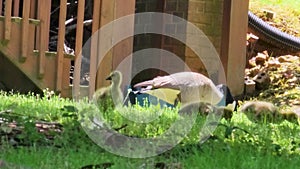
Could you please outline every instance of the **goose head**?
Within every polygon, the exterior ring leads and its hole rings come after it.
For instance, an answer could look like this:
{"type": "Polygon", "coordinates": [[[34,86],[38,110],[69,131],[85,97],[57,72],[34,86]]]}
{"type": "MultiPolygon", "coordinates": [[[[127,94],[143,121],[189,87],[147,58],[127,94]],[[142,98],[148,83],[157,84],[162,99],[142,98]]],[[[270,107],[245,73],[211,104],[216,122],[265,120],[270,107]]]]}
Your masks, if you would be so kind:
{"type": "Polygon", "coordinates": [[[105,79],[107,80],[111,80],[112,81],[112,85],[120,86],[121,84],[122,79],[122,75],[120,71],[114,71],[110,73],[110,75],[105,79]]]}

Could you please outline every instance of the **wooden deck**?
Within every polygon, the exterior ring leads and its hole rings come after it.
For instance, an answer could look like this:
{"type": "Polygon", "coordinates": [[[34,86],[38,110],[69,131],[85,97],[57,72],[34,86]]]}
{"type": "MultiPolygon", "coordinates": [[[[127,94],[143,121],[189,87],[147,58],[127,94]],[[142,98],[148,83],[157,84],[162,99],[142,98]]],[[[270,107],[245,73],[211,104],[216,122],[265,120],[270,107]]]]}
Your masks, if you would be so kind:
{"type": "MultiPolygon", "coordinates": [[[[108,85],[104,78],[125,58],[123,57],[133,52],[133,37],[122,41],[116,45],[107,53],[99,66],[98,63],[100,34],[91,39],[90,60],[89,75],[90,73],[89,87],[80,86],[80,78],[81,54],[84,38],[84,24],[86,3],[92,1],[80,0],[77,1],[76,27],[76,33],[74,49],[74,54],[70,54],[64,51],[64,45],[66,38],[66,26],[69,0],[59,0],[59,8],[57,36],[57,48],[53,51],[49,51],[49,42],[51,17],[51,4],[56,1],[46,0],[0,0],[0,9],[2,9],[0,16],[0,53],[4,56],[35,85],[40,89],[48,88],[58,93],[63,97],[71,97],[76,98],[87,95],[91,97],[97,87],[108,85]],[[72,60],[75,64],[75,74],[72,85],[70,83],[70,72],[72,60]]],[[[248,1],[238,3],[232,0],[224,0],[224,10],[222,39],[218,37],[216,41],[222,41],[220,56],[224,66],[227,78],[226,80],[234,94],[241,94],[243,91],[243,75],[245,58],[242,58],[246,51],[246,42],[247,16],[248,1]],[[244,8],[239,8],[240,4],[244,8]],[[230,65],[240,65],[238,66],[228,66],[230,65]]],[[[94,0],[92,7],[92,18],[91,34],[95,33],[104,25],[123,16],[135,13],[135,0],[94,0]]],[[[190,7],[188,14],[195,8],[190,7]]],[[[4,62],[0,62],[0,67],[3,67],[4,62]]],[[[163,5],[163,11],[167,8],[163,5]]],[[[187,3],[192,3],[188,0],[187,3]]]]}
{"type": "MultiPolygon", "coordinates": [[[[92,95],[95,89],[100,86],[107,85],[103,77],[97,76],[97,71],[103,74],[108,74],[112,69],[112,57],[107,57],[103,64],[107,66],[97,70],[97,64],[96,64],[98,52],[95,47],[99,46],[96,36],[92,41],[94,49],[91,49],[90,63],[90,87],[79,86],[80,78],[81,52],[83,44],[84,16],[85,6],[86,0],[78,0],[78,5],[76,20],[77,20],[76,31],[75,50],[74,54],[69,54],[64,51],[64,46],[66,30],[66,20],[68,0],[60,0],[59,15],[57,50],[50,52],[48,48],[49,44],[50,19],[51,7],[51,0],[0,0],[0,8],[3,11],[0,16],[0,52],[6,57],[34,83],[40,89],[48,88],[61,94],[62,97],[78,97],[82,95],[92,95]],[[70,75],[71,61],[75,61],[75,74],[72,85],[70,83],[70,75]],[[84,91],[84,89],[89,91],[84,91]]],[[[115,6],[116,0],[95,0],[93,6],[93,13],[92,34],[96,32],[103,25],[119,17],[129,14],[134,13],[135,0],[127,1],[125,6],[115,6]],[[119,8],[119,12],[115,14],[116,8],[119,8]],[[101,8],[106,5],[105,9],[101,8]]],[[[118,4],[122,4],[121,0],[118,4]]]]}

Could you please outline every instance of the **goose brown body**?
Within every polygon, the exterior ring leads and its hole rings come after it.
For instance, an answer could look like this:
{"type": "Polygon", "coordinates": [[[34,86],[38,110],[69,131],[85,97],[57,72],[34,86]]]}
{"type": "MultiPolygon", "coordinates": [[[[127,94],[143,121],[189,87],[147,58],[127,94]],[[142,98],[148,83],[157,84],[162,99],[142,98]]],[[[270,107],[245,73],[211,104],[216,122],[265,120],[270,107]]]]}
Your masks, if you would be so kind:
{"type": "Polygon", "coordinates": [[[151,80],[146,81],[138,83],[134,85],[135,88],[140,87],[144,87],[141,92],[148,90],[159,88],[168,88],[180,90],[180,95],[182,104],[193,102],[204,102],[209,103],[215,105],[219,103],[222,99],[223,95],[209,78],[199,73],[193,72],[181,72],[177,73],[171,74],[167,76],[159,76],[151,80]]]}

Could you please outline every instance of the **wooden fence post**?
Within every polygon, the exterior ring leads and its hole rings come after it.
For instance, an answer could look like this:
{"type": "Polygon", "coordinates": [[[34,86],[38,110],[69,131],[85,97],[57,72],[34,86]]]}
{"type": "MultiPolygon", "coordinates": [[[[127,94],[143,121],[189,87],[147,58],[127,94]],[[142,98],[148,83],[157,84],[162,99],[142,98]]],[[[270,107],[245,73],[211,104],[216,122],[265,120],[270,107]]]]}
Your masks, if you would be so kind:
{"type": "Polygon", "coordinates": [[[57,66],[56,85],[56,90],[60,92],[62,91],[62,84],[63,78],[64,58],[64,50],[65,32],[65,25],[67,9],[67,0],[60,0],[60,4],[59,23],[58,39],[57,46],[57,66]]]}
{"type": "MultiPolygon", "coordinates": [[[[97,67],[96,84],[96,88],[102,87],[107,85],[109,84],[108,81],[105,80],[106,78],[110,73],[112,69],[112,57],[113,53],[112,50],[110,50],[101,61],[101,63],[99,62],[99,58],[97,62],[97,67]]],[[[115,19],[115,4],[116,0],[102,0],[101,14],[100,19],[100,28],[105,25],[111,22],[115,19]]],[[[98,49],[98,54],[100,55],[101,52],[105,52],[98,49]]],[[[101,36],[105,36],[100,33],[98,39],[100,39],[101,39],[101,36]]],[[[103,44],[99,44],[100,43],[102,43],[98,40],[98,46],[99,45],[105,45],[103,44]]],[[[113,30],[110,31],[109,34],[112,34],[113,30]]],[[[108,36],[110,38],[111,35],[105,35],[108,36]]]]}
{"type": "Polygon", "coordinates": [[[75,68],[74,72],[73,91],[73,98],[74,96],[76,100],[77,99],[80,97],[80,81],[81,63],[82,57],[81,55],[82,51],[83,31],[84,13],[85,4],[85,0],[78,0],[78,6],[77,23],[75,49],[75,68]]]}
{"type": "Polygon", "coordinates": [[[26,57],[27,59],[28,41],[29,27],[29,23],[30,7],[30,0],[24,0],[23,3],[23,11],[22,18],[23,16],[22,25],[22,39],[21,56],[20,61],[25,61],[26,57]]]}
{"type": "Polygon", "coordinates": [[[13,12],[13,16],[19,16],[20,2],[20,0],[14,0],[14,5],[13,12]]]}
{"type": "Polygon", "coordinates": [[[3,0],[0,0],[0,15],[4,14],[3,13],[3,0]]]}
{"type": "Polygon", "coordinates": [[[101,2],[103,1],[98,0],[94,0],[93,16],[92,33],[91,40],[90,65],[90,71],[89,76],[90,74],[89,89],[89,98],[91,99],[96,87],[96,78],[98,59],[97,60],[98,53],[98,39],[99,33],[98,31],[100,27],[101,17],[101,6],[102,8],[101,2]]]}
{"type": "Polygon", "coordinates": [[[11,37],[11,22],[12,6],[12,0],[6,0],[5,3],[5,30],[4,37],[5,41],[9,41],[11,37]]]}
{"type": "Polygon", "coordinates": [[[38,36],[39,34],[38,43],[39,57],[38,74],[38,78],[43,78],[45,71],[44,69],[45,65],[45,52],[48,51],[49,38],[50,24],[51,3],[51,0],[39,0],[38,3],[38,8],[39,12],[38,13],[38,17],[41,21],[40,28],[39,26],[39,31],[38,36]]]}

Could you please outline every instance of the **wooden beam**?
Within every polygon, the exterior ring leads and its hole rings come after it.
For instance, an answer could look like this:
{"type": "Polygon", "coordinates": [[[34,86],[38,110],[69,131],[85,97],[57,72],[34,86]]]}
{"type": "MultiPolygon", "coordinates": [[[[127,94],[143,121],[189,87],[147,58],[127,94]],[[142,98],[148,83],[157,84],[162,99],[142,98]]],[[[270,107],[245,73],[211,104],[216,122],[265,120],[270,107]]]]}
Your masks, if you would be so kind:
{"type": "Polygon", "coordinates": [[[97,60],[98,52],[98,40],[100,24],[101,17],[101,2],[103,1],[98,0],[94,0],[93,16],[92,31],[91,41],[90,64],[90,69],[89,76],[90,74],[89,87],[89,98],[91,99],[95,91],[96,87],[96,78],[97,68],[98,58],[97,60]]]}
{"type": "Polygon", "coordinates": [[[0,0],[0,17],[3,13],[3,0],[0,0]]]}
{"type": "MultiPolygon", "coordinates": [[[[112,70],[112,50],[111,50],[105,55],[104,59],[103,57],[100,63],[98,58],[97,67],[96,84],[96,88],[98,88],[109,85],[109,83],[106,79],[106,76],[108,76],[112,70]]],[[[107,24],[115,19],[115,1],[117,0],[102,0],[100,26],[101,27],[107,24]]],[[[111,32],[108,33],[111,34],[106,36],[111,36],[113,31],[112,29],[111,32]]],[[[102,35],[100,34],[99,37],[100,40],[102,35]]],[[[98,44],[101,45],[103,44],[100,44],[101,43],[99,40],[98,44]]],[[[99,56],[100,54],[103,51],[99,51],[99,56]]],[[[101,46],[98,47],[101,48],[101,46]]],[[[108,37],[111,38],[113,37],[108,37]]]]}
{"type": "MultiPolygon", "coordinates": [[[[65,25],[67,9],[67,0],[60,0],[60,4],[59,23],[58,39],[57,46],[57,65],[56,84],[56,91],[61,92],[63,83],[62,84],[63,78],[63,73],[64,63],[63,65],[64,59],[64,50],[65,32],[65,25]]],[[[69,78],[68,77],[68,82],[69,82],[69,78]]],[[[68,84],[69,87],[69,83],[68,84]]]]}
{"type": "Polygon", "coordinates": [[[9,41],[11,37],[11,22],[12,6],[12,0],[6,0],[5,3],[5,28],[4,39],[7,41],[9,41]]]}
{"type": "Polygon", "coordinates": [[[38,1],[36,0],[29,0],[31,1],[30,5],[31,3],[30,8],[30,18],[32,18],[36,19],[37,15],[36,17],[37,11],[37,9],[36,9],[38,1]]]}
{"type": "MultiPolygon", "coordinates": [[[[124,39],[113,47],[112,56],[112,70],[116,70],[122,61],[126,58],[126,60],[130,63],[132,63],[132,60],[126,57],[131,56],[129,55],[133,54],[133,50],[134,36],[124,39]]],[[[135,5],[136,1],[134,0],[126,0],[128,1],[120,0],[116,0],[115,3],[115,19],[118,19],[128,15],[134,15],[135,13],[135,5]]],[[[132,66],[129,65],[125,68],[119,67],[120,70],[123,71],[123,82],[125,82],[121,85],[121,89],[125,89],[125,84],[130,84],[131,80],[131,78],[132,66]]],[[[126,24],[126,29],[130,29],[127,31],[131,31],[133,35],[134,33],[134,27],[135,23],[134,18],[133,16],[126,24]]],[[[114,27],[114,33],[118,34],[117,30],[121,28],[117,27],[114,27]]]]}
{"type": "Polygon", "coordinates": [[[23,16],[22,25],[22,39],[21,52],[21,56],[20,60],[24,62],[27,57],[28,45],[29,26],[29,22],[30,8],[30,0],[24,0],[23,3],[23,9],[22,18],[23,16]]]}
{"type": "Polygon", "coordinates": [[[44,71],[45,63],[45,52],[48,51],[49,38],[50,22],[51,3],[51,0],[39,0],[38,5],[39,12],[38,16],[41,21],[41,23],[39,31],[39,39],[38,44],[39,55],[38,74],[38,78],[40,78],[40,79],[44,77],[45,69],[44,71]]]}
{"type": "MultiPolygon", "coordinates": [[[[133,37],[129,37],[131,38],[125,39],[114,47],[113,50],[113,63],[112,68],[114,69],[118,68],[117,67],[124,58],[129,55],[132,54],[133,50],[133,37]]],[[[130,15],[135,13],[135,0],[126,0],[128,1],[120,0],[116,0],[115,11],[116,15],[116,19],[123,17],[127,15],[130,15]]],[[[134,33],[134,19],[133,17],[129,24],[127,25],[131,25],[132,33],[134,33]]],[[[115,29],[119,29],[121,28],[117,28],[115,29]]]]}
{"type": "Polygon", "coordinates": [[[20,2],[20,0],[14,0],[14,5],[13,12],[13,16],[19,16],[20,2]]]}
{"type": "Polygon", "coordinates": [[[74,90],[73,92],[75,99],[78,99],[80,96],[80,81],[81,63],[82,58],[81,55],[82,46],[83,36],[83,30],[84,26],[83,24],[84,20],[84,16],[85,0],[78,0],[77,26],[76,32],[76,36],[75,53],[75,64],[74,77],[73,86],[74,90]]]}
{"type": "Polygon", "coordinates": [[[223,66],[225,73],[226,74],[227,74],[228,60],[229,41],[230,26],[231,2],[233,0],[224,0],[223,5],[223,12],[222,25],[222,29],[221,46],[220,57],[222,64],[223,62],[223,66]]]}
{"type": "Polygon", "coordinates": [[[228,50],[227,83],[233,94],[234,95],[242,95],[244,88],[244,73],[246,62],[246,35],[248,27],[248,14],[249,0],[242,0],[244,1],[236,0],[232,0],[231,4],[230,25],[228,50]]]}

